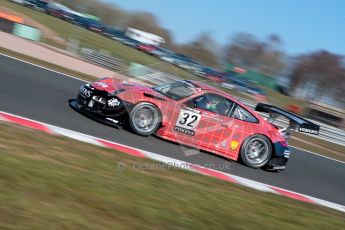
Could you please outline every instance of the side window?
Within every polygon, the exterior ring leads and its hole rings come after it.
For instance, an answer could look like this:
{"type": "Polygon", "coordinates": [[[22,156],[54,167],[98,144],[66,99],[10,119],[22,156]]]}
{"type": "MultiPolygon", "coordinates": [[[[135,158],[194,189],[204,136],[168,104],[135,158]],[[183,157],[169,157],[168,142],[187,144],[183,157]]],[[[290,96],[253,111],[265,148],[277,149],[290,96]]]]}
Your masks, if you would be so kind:
{"type": "Polygon", "coordinates": [[[240,106],[238,105],[236,105],[235,112],[234,110],[233,117],[240,120],[254,123],[258,123],[258,120],[249,112],[240,106]]]}
{"type": "Polygon", "coordinates": [[[199,108],[203,110],[209,111],[215,113],[226,116],[228,116],[232,108],[234,103],[226,98],[220,95],[214,94],[208,93],[210,94],[205,94],[196,98],[195,98],[191,101],[190,101],[185,104],[189,105],[193,104],[195,108],[199,108]]]}

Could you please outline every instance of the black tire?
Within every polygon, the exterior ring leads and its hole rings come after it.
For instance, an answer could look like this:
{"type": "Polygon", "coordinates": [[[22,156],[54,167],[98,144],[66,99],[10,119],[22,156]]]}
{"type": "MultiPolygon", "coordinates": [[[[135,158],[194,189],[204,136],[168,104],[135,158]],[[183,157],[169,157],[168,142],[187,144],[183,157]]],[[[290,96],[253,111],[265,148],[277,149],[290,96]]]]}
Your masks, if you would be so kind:
{"type": "Polygon", "coordinates": [[[272,145],[270,141],[266,136],[260,135],[255,135],[251,136],[245,140],[241,147],[240,154],[241,159],[244,164],[249,167],[254,168],[260,168],[266,165],[269,160],[271,159],[272,153],[272,145]]]}
{"type": "Polygon", "coordinates": [[[129,114],[129,120],[128,118],[129,125],[132,131],[137,134],[143,136],[148,136],[155,133],[158,128],[160,127],[161,121],[161,114],[158,108],[154,105],[150,103],[144,102],[135,105],[129,114]]]}

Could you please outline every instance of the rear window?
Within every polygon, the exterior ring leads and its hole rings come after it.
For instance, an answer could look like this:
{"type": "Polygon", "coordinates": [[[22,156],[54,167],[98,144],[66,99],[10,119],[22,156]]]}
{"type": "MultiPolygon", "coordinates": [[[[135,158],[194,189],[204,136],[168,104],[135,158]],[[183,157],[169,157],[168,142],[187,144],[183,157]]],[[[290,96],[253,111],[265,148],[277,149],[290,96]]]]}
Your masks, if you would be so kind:
{"type": "Polygon", "coordinates": [[[242,107],[238,105],[236,105],[236,107],[234,111],[232,116],[237,119],[240,120],[253,123],[257,123],[259,122],[257,118],[248,111],[242,107]]]}

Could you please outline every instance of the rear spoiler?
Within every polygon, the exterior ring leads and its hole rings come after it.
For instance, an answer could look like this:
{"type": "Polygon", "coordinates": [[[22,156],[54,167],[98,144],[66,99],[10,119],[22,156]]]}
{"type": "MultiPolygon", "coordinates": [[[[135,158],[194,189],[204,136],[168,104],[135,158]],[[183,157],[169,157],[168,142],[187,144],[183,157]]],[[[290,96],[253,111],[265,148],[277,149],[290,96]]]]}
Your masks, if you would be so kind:
{"type": "Polygon", "coordinates": [[[311,134],[318,135],[319,133],[320,126],[313,123],[295,114],[272,105],[260,103],[255,107],[255,111],[267,113],[269,114],[268,122],[273,122],[278,116],[282,116],[288,119],[289,121],[289,126],[284,130],[296,130],[296,129],[300,132],[311,134]]]}

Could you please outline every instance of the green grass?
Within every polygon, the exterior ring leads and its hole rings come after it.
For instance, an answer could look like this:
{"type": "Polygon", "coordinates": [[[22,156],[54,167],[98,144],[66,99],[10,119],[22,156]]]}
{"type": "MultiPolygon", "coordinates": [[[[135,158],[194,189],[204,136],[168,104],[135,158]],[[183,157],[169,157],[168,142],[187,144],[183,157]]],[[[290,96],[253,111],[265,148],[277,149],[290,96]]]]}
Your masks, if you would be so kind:
{"type": "Polygon", "coordinates": [[[298,229],[345,229],[345,214],[319,206],[307,204],[284,197],[254,190],[183,170],[173,169],[141,169],[133,166],[159,163],[136,158],[114,151],[60,137],[52,136],[24,128],[0,123],[0,229],[150,229],[298,229]],[[120,170],[117,165],[127,166],[120,170]]]}

